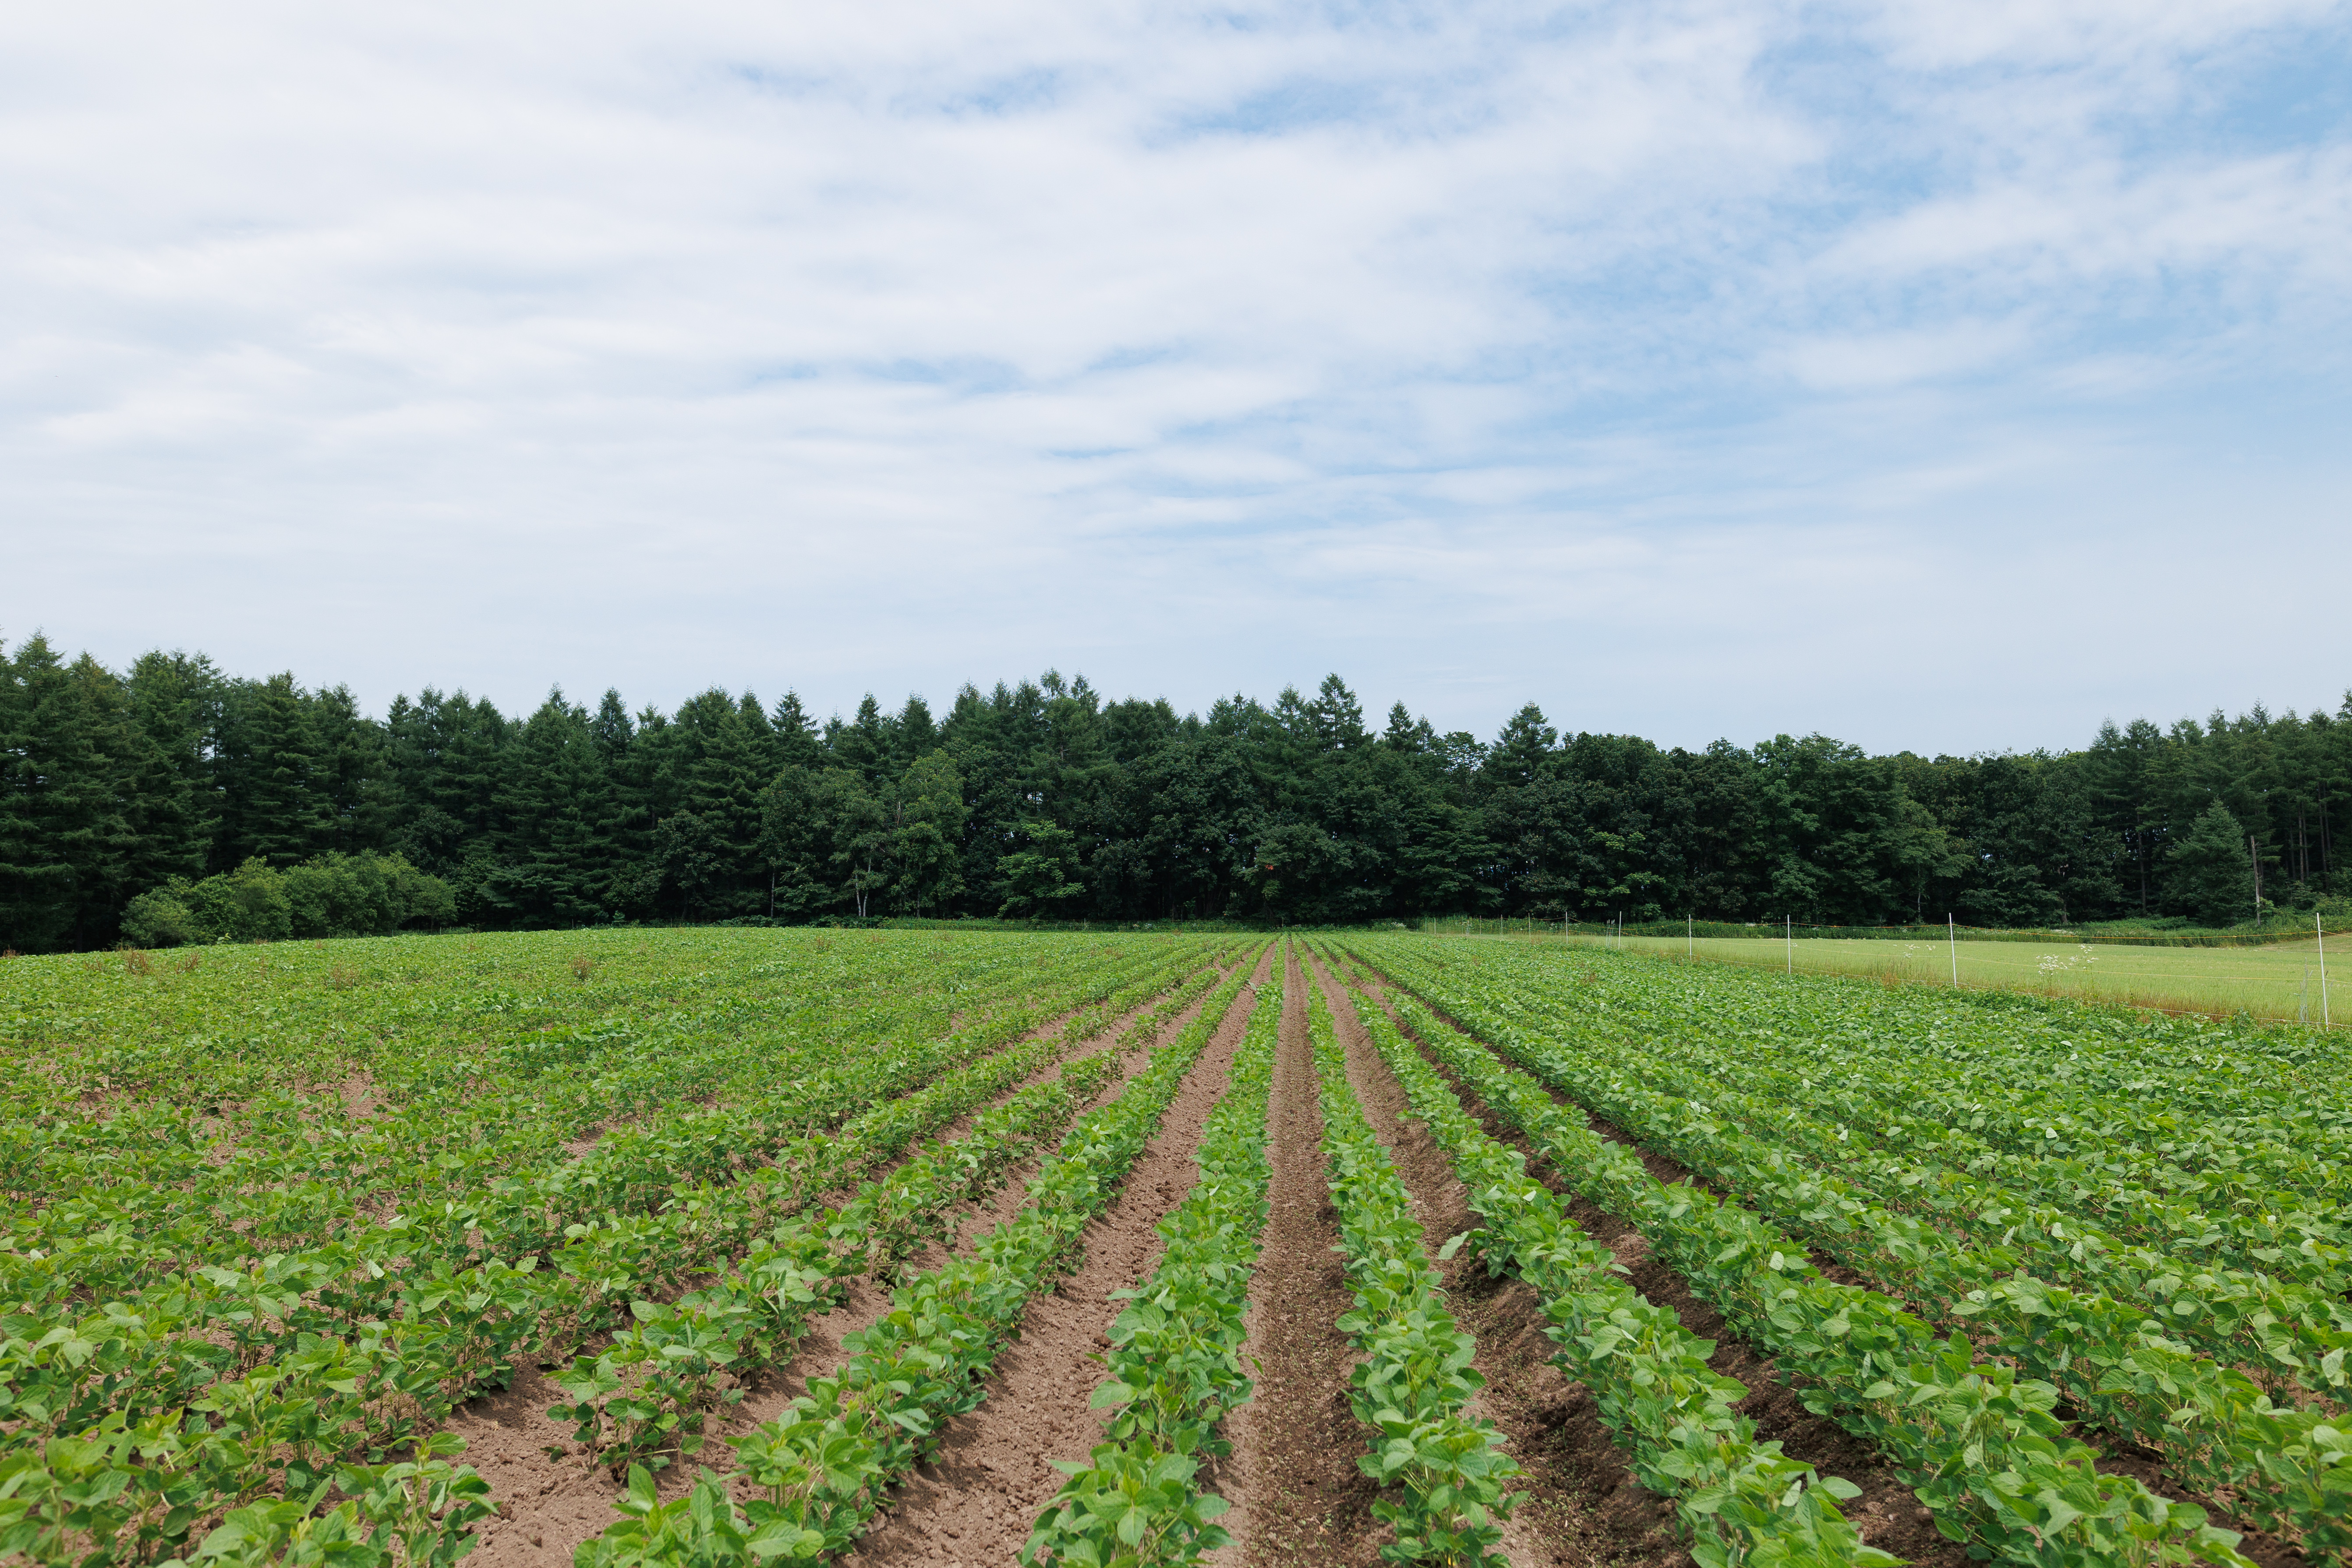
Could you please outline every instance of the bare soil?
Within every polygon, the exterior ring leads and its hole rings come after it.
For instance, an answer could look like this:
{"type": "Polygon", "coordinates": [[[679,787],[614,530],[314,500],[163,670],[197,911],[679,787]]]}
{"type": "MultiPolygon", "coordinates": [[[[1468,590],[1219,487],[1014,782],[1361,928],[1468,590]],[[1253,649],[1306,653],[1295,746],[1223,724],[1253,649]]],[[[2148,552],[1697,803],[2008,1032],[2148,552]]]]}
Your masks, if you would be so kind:
{"type": "MultiPolygon", "coordinates": [[[[940,1449],[905,1485],[893,1509],[846,1561],[856,1568],[900,1568],[908,1564],[1010,1563],[1022,1552],[1033,1524],[1064,1482],[1052,1460],[1083,1461],[1103,1437],[1108,1414],[1087,1406],[1104,1374],[1098,1358],[1109,1346],[1108,1331],[1125,1304],[1110,1295],[1148,1277],[1165,1247],[1155,1226],[1187,1194],[1198,1172],[1191,1161],[1211,1113],[1222,1098],[1255,998],[1252,989],[1238,996],[1110,1208],[1085,1232],[1084,1264],[1054,1290],[1032,1300],[1014,1342],[1000,1355],[980,1407],[950,1422],[940,1449]]],[[[1252,979],[1266,984],[1272,969],[1271,950],[1252,979]]]]}
{"type": "Polygon", "coordinates": [[[1216,1561],[1235,1565],[1312,1564],[1363,1568],[1374,1563],[1389,1531],[1370,1512],[1379,1490],[1356,1465],[1365,1440],[1345,1397],[1356,1351],[1334,1325],[1354,1304],[1340,1265],[1336,1212],[1329,1199],[1315,1072],[1307,1030],[1304,979],[1294,964],[1286,966],[1286,996],[1269,1109],[1270,1215],[1252,1289],[1245,1353],[1256,1360],[1255,1394],[1226,1424],[1235,1449],[1212,1479],[1235,1506],[1223,1521],[1236,1540],[1216,1561]]]}

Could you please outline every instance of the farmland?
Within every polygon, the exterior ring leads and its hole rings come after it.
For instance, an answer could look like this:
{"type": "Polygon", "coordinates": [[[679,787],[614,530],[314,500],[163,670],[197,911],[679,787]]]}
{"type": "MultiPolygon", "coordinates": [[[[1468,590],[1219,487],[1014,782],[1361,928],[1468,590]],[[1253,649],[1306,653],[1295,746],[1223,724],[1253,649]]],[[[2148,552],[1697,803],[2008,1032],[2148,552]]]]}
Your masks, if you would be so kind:
{"type": "Polygon", "coordinates": [[[10,961],[2,967],[0,1556],[47,1564],[564,1564],[1316,1563],[2294,1564],[2352,1556],[2350,1074],[2336,1044],[2022,997],[1663,962],[1645,952],[1409,936],[621,930],[281,944],[10,961]]]}
{"type": "MultiPolygon", "coordinates": [[[[2237,948],[2143,945],[2127,942],[1985,942],[1962,939],[1950,946],[1934,937],[1913,941],[1808,939],[1801,932],[1791,944],[1772,934],[1751,938],[1626,936],[1619,938],[1576,937],[1576,942],[1763,968],[1867,976],[1913,984],[1949,984],[1956,962],[1960,986],[1994,987],[2223,1017],[2243,1013],[2254,1018],[2319,1023],[2323,1015],[2322,956],[2315,937],[2237,948]]],[[[2333,979],[2352,984],[2352,939],[2347,939],[2333,979]]],[[[1541,935],[1512,935],[1513,942],[1545,942],[1541,935]]],[[[1547,940],[1561,941],[1556,925],[1547,940]]]]}

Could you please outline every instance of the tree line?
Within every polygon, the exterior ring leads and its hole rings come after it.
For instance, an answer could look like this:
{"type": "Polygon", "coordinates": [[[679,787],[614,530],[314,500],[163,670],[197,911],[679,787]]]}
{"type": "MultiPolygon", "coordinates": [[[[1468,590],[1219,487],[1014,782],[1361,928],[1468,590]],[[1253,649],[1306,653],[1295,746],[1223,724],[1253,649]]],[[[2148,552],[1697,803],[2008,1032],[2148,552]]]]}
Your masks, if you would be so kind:
{"type": "Polygon", "coordinates": [[[790,691],[773,704],[712,688],[666,714],[607,692],[592,707],[556,691],[527,716],[430,688],[367,716],[346,689],[227,676],[205,656],[152,651],[120,671],[35,637],[0,656],[0,945],[25,952],[104,947],[122,939],[131,900],[170,890],[160,908],[293,910],[280,935],[346,905],[406,922],[534,929],[630,921],[805,920],[886,915],[1351,921],[1459,912],[1880,923],[1930,920],[2010,926],[2175,914],[2218,924],[2352,891],[2334,858],[2333,812],[2352,792],[2352,693],[2338,710],[2105,725],[2078,752],[1882,757],[1820,734],[1686,751],[1625,735],[1561,731],[1529,703],[1489,739],[1437,731],[1397,703],[1377,731],[1339,676],[1265,703],[1239,694],[1184,715],[1161,700],[1107,700],[1080,677],[962,687],[943,714],[918,697],[817,721],[790,691]]]}

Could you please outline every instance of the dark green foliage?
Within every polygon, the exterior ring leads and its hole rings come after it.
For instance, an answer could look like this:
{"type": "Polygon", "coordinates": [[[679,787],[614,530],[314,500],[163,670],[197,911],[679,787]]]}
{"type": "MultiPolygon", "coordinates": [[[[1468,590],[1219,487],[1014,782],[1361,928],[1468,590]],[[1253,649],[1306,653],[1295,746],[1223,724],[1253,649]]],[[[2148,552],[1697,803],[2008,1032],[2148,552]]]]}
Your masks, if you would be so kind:
{"type": "Polygon", "coordinates": [[[2219,925],[2247,918],[2253,912],[2253,875],[2251,846],[2240,822],[2217,797],[2197,818],[2187,835],[2167,851],[2168,882],[2173,900],[2204,923],[2219,925]]]}
{"type": "Polygon", "coordinates": [[[447,883],[415,869],[403,857],[363,851],[354,856],[334,852],[279,871],[257,856],[235,869],[194,882],[179,878],[131,900],[121,919],[121,935],[130,942],[154,947],[223,941],[237,942],[378,935],[410,928],[435,929],[454,922],[457,909],[447,883]]]}
{"type": "Polygon", "coordinates": [[[1038,820],[1022,830],[1020,847],[999,862],[999,886],[1005,897],[997,913],[1016,918],[1062,914],[1086,889],[1071,874],[1079,868],[1075,835],[1049,820],[1038,820]]]}
{"type": "Polygon", "coordinates": [[[1528,703],[1490,742],[1435,728],[1398,702],[1375,732],[1357,695],[1335,675],[1264,704],[1239,693],[1184,716],[1162,700],[1107,700],[1082,677],[963,687],[939,715],[919,696],[817,722],[793,691],[773,704],[711,688],[666,714],[605,692],[592,711],[555,692],[527,718],[509,718],[488,700],[427,689],[370,720],[346,689],[224,677],[201,655],[148,653],[121,676],[33,638],[0,661],[0,946],[33,951],[110,944],[135,896],[258,860],[281,871],[327,854],[394,853],[448,887],[458,921],[498,928],[565,927],[625,921],[802,921],[922,914],[1117,921],[1228,918],[1314,925],[1453,914],[1643,922],[1681,917],[1864,926],[1955,918],[1977,926],[2046,926],[2126,917],[2238,922],[2253,915],[2256,866],[2269,902],[2294,909],[2352,894],[2333,836],[2352,793],[2352,696],[2340,711],[2104,726],[2082,752],[1877,757],[1821,734],[1687,750],[1563,727],[1528,703]],[[2211,807],[2237,824],[2232,852],[2221,850],[2211,807]]]}

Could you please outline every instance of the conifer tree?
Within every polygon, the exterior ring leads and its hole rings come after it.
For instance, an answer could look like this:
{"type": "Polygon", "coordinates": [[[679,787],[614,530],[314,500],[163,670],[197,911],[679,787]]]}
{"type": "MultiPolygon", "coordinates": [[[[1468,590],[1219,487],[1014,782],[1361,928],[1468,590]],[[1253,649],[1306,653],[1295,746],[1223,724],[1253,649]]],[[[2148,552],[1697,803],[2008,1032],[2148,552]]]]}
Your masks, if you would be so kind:
{"type": "Polygon", "coordinates": [[[0,668],[0,944],[37,951],[62,945],[93,944],[110,935],[136,841],[119,804],[124,772],[112,743],[121,740],[121,727],[110,731],[93,660],[66,667],[44,637],[37,634],[0,668]]]}
{"type": "Polygon", "coordinates": [[[2216,797],[2195,820],[2189,833],[2169,850],[2168,889],[2176,907],[2207,925],[2225,926],[2252,919],[2254,913],[2252,856],[2242,822],[2216,797]]]}
{"type": "Polygon", "coordinates": [[[220,812],[220,791],[214,769],[214,745],[225,683],[209,658],[154,650],[139,657],[124,683],[128,721],[152,750],[142,756],[139,776],[125,808],[141,845],[130,881],[142,892],[174,876],[202,877],[220,812]]]}
{"type": "Polygon", "coordinates": [[[225,707],[221,766],[226,810],[214,854],[215,869],[226,870],[254,858],[280,868],[297,863],[323,848],[331,830],[317,741],[301,692],[289,671],[261,680],[235,683],[225,707]]]}

